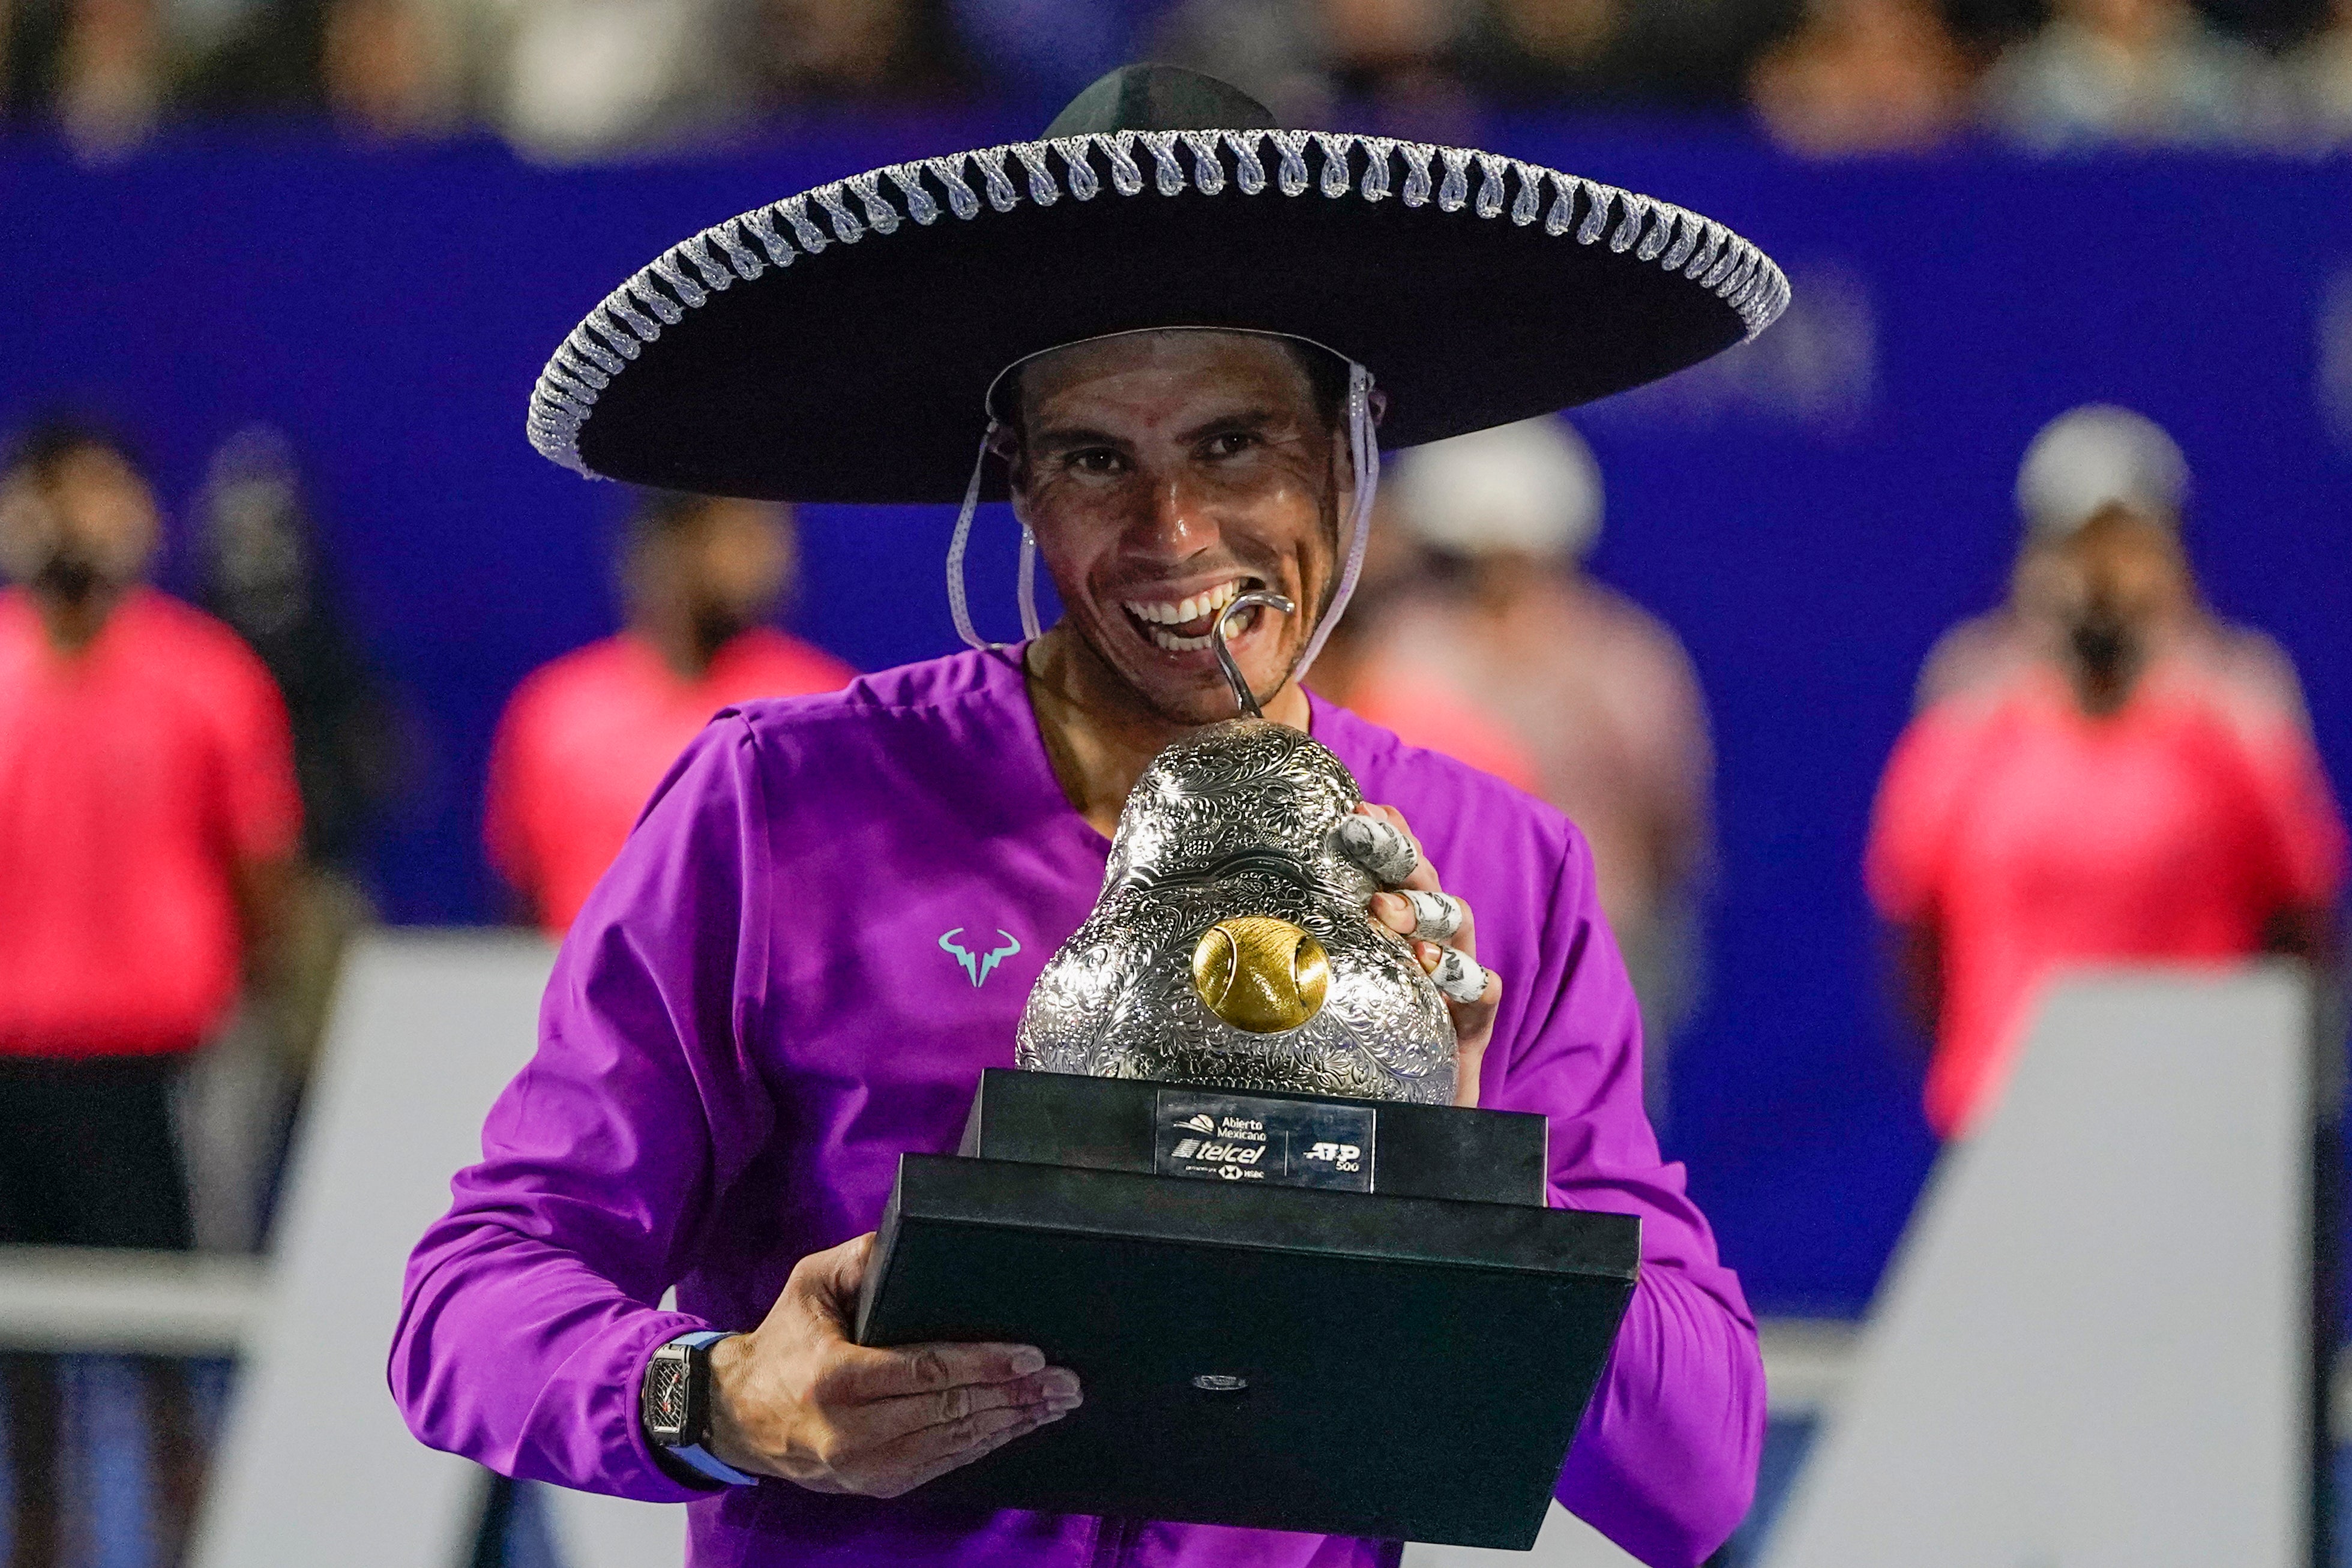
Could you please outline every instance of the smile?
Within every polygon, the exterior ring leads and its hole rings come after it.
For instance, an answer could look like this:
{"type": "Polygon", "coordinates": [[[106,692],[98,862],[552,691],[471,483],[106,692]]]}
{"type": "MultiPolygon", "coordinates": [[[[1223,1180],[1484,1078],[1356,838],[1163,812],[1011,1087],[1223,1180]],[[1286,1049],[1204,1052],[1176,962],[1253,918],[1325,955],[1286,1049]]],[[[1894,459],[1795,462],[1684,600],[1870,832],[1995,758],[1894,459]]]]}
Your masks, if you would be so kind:
{"type": "MultiPolygon", "coordinates": [[[[1185,653],[1209,649],[1215,619],[1255,580],[1237,576],[1200,592],[1179,600],[1121,601],[1121,607],[1148,639],[1166,652],[1185,653]]],[[[1254,608],[1250,612],[1253,625],[1259,612],[1254,608]]]]}

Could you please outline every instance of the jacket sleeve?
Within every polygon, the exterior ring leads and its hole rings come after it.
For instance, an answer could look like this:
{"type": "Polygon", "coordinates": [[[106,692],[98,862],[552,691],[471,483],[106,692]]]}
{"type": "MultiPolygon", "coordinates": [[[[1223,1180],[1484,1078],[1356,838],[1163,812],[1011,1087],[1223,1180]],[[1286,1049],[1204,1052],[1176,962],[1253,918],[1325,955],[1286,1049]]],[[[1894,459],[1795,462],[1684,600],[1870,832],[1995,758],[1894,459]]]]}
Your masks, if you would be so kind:
{"type": "Polygon", "coordinates": [[[1633,1215],[1642,1219],[1643,1270],[1608,1364],[1556,1489],[1560,1502],[1651,1568],[1692,1568],[1716,1551],[1743,1518],[1753,1497],[1765,1413],[1765,1387],[1754,1322],[1734,1273],[1721,1264],[1706,1221],[1685,1194],[1683,1167],[1663,1162],[1643,1106],[1640,1012],[1618,948],[1596,902],[1591,853],[1580,835],[1571,835],[1556,882],[1528,980],[1508,977],[1496,1042],[1507,1050],[1499,1069],[1490,1050],[1482,1103],[1494,1108],[1539,1112],[1549,1118],[1553,1205],[1633,1215]]]}
{"type": "Polygon", "coordinates": [[[454,1178],[452,1208],[428,1230],[411,1258],[388,1371],[392,1392],[418,1438],[509,1475],[653,1501],[696,1496],[656,1468],[636,1421],[637,1382],[654,1348],[682,1333],[710,1325],[656,1305],[684,1269],[705,1218],[772,1125],[772,1101],[742,1047],[760,1003],[768,930],[761,798],[751,730],[731,713],[718,718],[673,768],[563,944],[542,1006],[537,1052],[492,1108],[484,1129],[481,1162],[454,1178]]]}

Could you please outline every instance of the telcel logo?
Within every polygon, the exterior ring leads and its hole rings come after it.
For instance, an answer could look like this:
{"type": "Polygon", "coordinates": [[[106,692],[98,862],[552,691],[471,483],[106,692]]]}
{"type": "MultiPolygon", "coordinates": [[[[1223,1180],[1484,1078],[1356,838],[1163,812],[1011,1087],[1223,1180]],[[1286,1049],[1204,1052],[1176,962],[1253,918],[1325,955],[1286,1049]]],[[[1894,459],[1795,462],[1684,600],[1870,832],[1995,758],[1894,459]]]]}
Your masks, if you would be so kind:
{"type": "Polygon", "coordinates": [[[1266,1153],[1266,1145],[1246,1145],[1192,1138],[1179,1140],[1172,1151],[1173,1157],[1183,1160],[1198,1160],[1204,1163],[1219,1164],[1256,1165],[1266,1153]]]}
{"type": "Polygon", "coordinates": [[[1330,1142],[1316,1142],[1307,1151],[1306,1156],[1308,1160],[1332,1164],[1347,1169],[1354,1169],[1360,1161],[1361,1150],[1358,1145],[1330,1142]]]}

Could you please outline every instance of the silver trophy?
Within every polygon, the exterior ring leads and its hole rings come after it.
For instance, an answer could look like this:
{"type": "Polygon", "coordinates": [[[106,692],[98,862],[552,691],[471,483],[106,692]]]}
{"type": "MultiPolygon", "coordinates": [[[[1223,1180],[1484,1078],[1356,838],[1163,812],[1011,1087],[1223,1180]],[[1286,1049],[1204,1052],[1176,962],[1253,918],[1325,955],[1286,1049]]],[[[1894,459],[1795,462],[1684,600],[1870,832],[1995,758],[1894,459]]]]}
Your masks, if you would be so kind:
{"type": "Polygon", "coordinates": [[[1265,592],[1240,596],[1212,630],[1218,655],[1245,716],[1204,727],[1171,744],[1146,768],[1121,812],[1101,894],[1092,914],[1045,967],[1027,1002],[1016,1040],[1016,1065],[1035,1071],[1433,1104],[1453,1102],[1456,1041],[1445,1003],[1403,939],[1370,918],[1366,905],[1379,883],[1339,846],[1339,832],[1363,797],[1355,779],[1330,750],[1302,733],[1265,719],[1225,645],[1226,621],[1253,605],[1291,613],[1290,601],[1265,592]]]}

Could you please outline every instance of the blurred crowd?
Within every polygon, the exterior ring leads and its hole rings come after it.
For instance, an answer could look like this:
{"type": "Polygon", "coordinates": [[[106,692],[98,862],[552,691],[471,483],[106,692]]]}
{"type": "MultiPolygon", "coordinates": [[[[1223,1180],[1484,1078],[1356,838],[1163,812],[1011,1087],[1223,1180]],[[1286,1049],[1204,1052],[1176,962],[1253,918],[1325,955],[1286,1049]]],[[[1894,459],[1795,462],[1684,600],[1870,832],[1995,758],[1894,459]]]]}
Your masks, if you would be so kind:
{"type": "MultiPolygon", "coordinates": [[[[347,939],[370,921],[363,848],[402,781],[402,710],[345,626],[288,443],[267,428],[242,432],[217,453],[194,505],[199,579],[192,604],[148,586],[161,510],[134,450],[103,430],[61,423],[24,433],[0,473],[0,1243],[254,1249],[347,939]]],[[[1952,629],[1921,672],[1916,712],[1885,765],[1862,877],[1893,933],[1927,1043],[1927,1119],[1942,1137],[1966,1137],[1995,1104],[2042,993],[2069,970],[2119,963],[2226,964],[2273,953],[2336,971],[2347,840],[2285,653],[2205,607],[2185,541],[2191,475],[2170,435],[2134,412],[2094,404],[2055,419],[2022,455],[2016,561],[2007,601],[1952,629]]],[[[1570,423],[1548,417],[1401,453],[1392,461],[1356,603],[1309,677],[1318,694],[1559,806],[1590,841],[1601,900],[1643,1009],[1645,1097],[1666,1124],[1672,1044],[1702,992],[1704,908],[1713,861],[1711,726],[1693,662],[1665,623],[1584,569],[1605,516],[1602,469],[1570,423]]],[[[559,940],[673,758],[717,709],[749,698],[836,689],[855,672],[772,625],[797,577],[794,516],[779,505],[648,492],[616,542],[617,631],[529,674],[506,705],[487,779],[484,853],[513,892],[512,915],[559,940]]],[[[63,1563],[56,1358],[0,1355],[17,1568],[63,1563]]],[[[184,1532],[201,1467],[184,1364],[144,1360],[162,1541],[184,1532]]]]}
{"type": "Polygon", "coordinates": [[[1465,142],[1484,121],[1524,109],[1749,110],[1781,144],[1813,156],[1920,149],[1976,133],[2052,152],[2105,143],[2317,150],[2352,141],[2352,0],[0,0],[0,116],[14,126],[56,126],[85,157],[118,155],[168,124],[327,120],[352,135],[404,141],[494,132],[542,160],[655,154],[743,136],[783,119],[844,106],[951,109],[982,101],[1052,103],[1131,57],[1189,64],[1235,82],[1275,107],[1285,121],[1465,142]]]}

